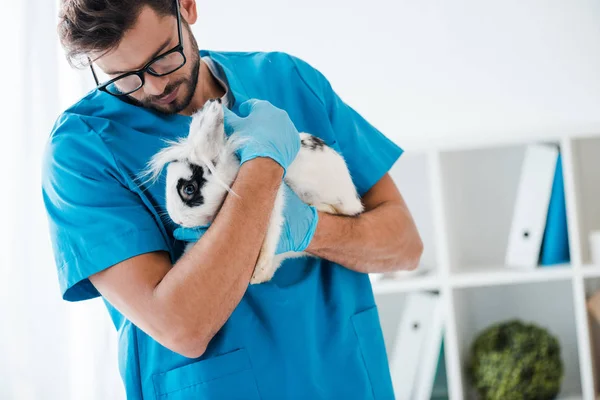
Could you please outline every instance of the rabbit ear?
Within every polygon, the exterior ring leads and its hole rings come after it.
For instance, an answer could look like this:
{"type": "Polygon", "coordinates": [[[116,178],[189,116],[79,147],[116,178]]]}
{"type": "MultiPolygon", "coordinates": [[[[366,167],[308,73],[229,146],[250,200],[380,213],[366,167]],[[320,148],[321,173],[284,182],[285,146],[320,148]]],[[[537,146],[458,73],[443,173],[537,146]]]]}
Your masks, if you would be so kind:
{"type": "Polygon", "coordinates": [[[139,180],[139,184],[154,183],[166,165],[170,162],[184,160],[189,157],[190,151],[189,143],[188,145],[185,140],[179,141],[164,141],[169,145],[157,153],[150,159],[146,165],[146,167],[141,173],[137,175],[136,180],[139,180]]]}
{"type": "Polygon", "coordinates": [[[223,107],[220,102],[212,101],[208,101],[201,110],[195,113],[192,117],[188,138],[191,143],[194,150],[194,155],[198,157],[198,161],[204,158],[210,159],[216,157],[225,145],[226,141],[226,137],[224,127],[223,107]]]}

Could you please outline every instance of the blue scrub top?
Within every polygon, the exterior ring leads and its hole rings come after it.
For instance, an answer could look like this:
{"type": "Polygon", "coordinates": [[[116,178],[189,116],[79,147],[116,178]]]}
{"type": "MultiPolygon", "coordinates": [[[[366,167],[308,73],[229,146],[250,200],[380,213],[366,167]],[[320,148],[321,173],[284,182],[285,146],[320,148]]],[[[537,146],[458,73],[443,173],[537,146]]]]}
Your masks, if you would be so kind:
{"type": "MultiPolygon", "coordinates": [[[[327,260],[312,257],[286,260],[270,282],[250,286],[227,322],[210,343],[205,353],[198,359],[186,358],[162,346],[133,324],[111,305],[104,301],[119,334],[119,364],[128,399],[393,399],[389,368],[377,309],[368,275],[355,272],[327,260]]],[[[42,187],[61,290],[64,300],[77,301],[100,296],[87,277],[131,257],[153,251],[168,251],[174,263],[181,255],[185,244],[173,238],[174,226],[165,216],[164,176],[152,187],[139,187],[133,179],[151,156],[164,146],[163,139],[175,139],[187,135],[191,117],[179,115],[164,115],[136,106],[94,89],[58,118],[47,144],[44,162],[42,187]]],[[[316,135],[343,155],[360,194],[364,195],[391,167],[403,151],[371,125],[337,96],[324,76],[302,60],[283,53],[235,53],[200,51],[201,56],[209,56],[223,71],[235,100],[232,111],[249,98],[264,99],[287,111],[298,130],[316,135]]]]}

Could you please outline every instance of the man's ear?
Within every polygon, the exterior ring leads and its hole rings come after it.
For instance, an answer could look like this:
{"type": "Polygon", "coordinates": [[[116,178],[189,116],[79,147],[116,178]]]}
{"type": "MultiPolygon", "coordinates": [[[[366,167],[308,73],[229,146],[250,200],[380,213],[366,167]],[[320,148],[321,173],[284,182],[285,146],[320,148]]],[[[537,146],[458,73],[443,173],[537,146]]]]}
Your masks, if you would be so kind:
{"type": "Polygon", "coordinates": [[[197,20],[197,5],[195,0],[178,0],[180,3],[180,11],[183,18],[189,25],[193,25],[197,20]]]}

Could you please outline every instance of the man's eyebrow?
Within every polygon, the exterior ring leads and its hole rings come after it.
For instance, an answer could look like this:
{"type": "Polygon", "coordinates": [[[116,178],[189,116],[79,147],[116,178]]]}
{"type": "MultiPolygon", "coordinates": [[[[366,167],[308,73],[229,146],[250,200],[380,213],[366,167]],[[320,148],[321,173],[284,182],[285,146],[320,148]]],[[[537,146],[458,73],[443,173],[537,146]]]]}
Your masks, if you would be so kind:
{"type": "MultiPolygon", "coordinates": [[[[171,42],[172,38],[168,38],[149,58],[148,62],[159,55],[168,45],[171,42]]],[[[123,74],[129,72],[130,72],[134,69],[130,70],[124,71],[105,71],[106,74],[111,75],[116,75],[123,74]]]]}

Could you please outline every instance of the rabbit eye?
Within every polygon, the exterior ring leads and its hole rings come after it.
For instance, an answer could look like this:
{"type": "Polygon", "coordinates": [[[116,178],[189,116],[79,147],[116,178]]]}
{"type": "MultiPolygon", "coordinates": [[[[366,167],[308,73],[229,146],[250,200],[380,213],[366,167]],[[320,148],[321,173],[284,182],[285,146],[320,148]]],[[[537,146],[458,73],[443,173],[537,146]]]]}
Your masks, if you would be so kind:
{"type": "Polygon", "coordinates": [[[189,207],[194,207],[202,205],[204,201],[201,190],[206,182],[203,169],[199,165],[189,164],[190,169],[192,173],[191,179],[179,179],[177,186],[177,191],[181,200],[189,207]]]}
{"type": "Polygon", "coordinates": [[[191,182],[181,188],[182,196],[189,198],[193,197],[197,190],[197,185],[195,182],[191,182]]]}
{"type": "Polygon", "coordinates": [[[196,189],[195,185],[191,184],[185,186],[184,191],[187,195],[191,195],[190,196],[194,194],[196,189]]]}

